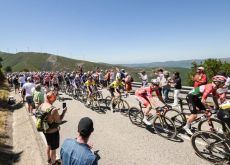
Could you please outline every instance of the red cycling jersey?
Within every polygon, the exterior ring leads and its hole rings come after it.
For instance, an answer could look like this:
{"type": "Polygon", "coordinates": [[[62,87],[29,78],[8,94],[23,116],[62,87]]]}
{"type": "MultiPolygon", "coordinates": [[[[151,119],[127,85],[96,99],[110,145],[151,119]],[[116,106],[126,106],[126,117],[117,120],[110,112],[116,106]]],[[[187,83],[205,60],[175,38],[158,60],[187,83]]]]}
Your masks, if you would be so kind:
{"type": "Polygon", "coordinates": [[[153,89],[150,87],[144,87],[137,89],[135,93],[135,95],[136,99],[140,102],[146,107],[150,105],[151,105],[150,102],[146,96],[150,97],[149,98],[153,97],[152,94],[155,90],[156,96],[157,95],[158,96],[160,96],[159,90],[157,89],[153,90],[155,89],[153,89]]]}

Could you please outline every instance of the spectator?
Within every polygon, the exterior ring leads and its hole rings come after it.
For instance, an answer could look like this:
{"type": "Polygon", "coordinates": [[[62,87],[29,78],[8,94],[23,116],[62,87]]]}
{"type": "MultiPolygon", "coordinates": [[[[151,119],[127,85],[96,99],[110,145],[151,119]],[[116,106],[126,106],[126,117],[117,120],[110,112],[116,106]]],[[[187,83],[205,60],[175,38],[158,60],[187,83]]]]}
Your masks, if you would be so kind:
{"type": "Polygon", "coordinates": [[[25,77],[22,73],[19,77],[20,88],[22,88],[23,84],[24,86],[25,81],[25,77]]]}
{"type": "Polygon", "coordinates": [[[35,87],[35,89],[33,93],[33,101],[35,105],[35,109],[37,109],[43,102],[44,104],[44,94],[41,90],[41,85],[39,84],[38,83],[35,87]]]}
{"type": "Polygon", "coordinates": [[[166,102],[170,101],[169,100],[168,94],[170,90],[170,84],[171,78],[169,76],[169,72],[168,71],[164,71],[163,73],[164,75],[164,79],[163,77],[160,83],[162,88],[162,90],[164,97],[164,101],[166,102]]]}
{"type": "MultiPolygon", "coordinates": [[[[157,73],[157,78],[156,78],[158,82],[160,82],[162,81],[163,77],[164,79],[163,69],[158,69],[156,75],[157,73]]],[[[161,83],[160,84],[158,89],[160,94],[161,96],[162,94],[162,88],[161,83]]]]}
{"type": "Polygon", "coordinates": [[[178,104],[178,98],[180,91],[182,88],[180,74],[179,72],[175,72],[172,80],[172,85],[174,88],[174,104],[173,102],[172,106],[177,106],[178,104]]]}
{"type": "Polygon", "coordinates": [[[105,70],[105,74],[104,78],[106,82],[107,87],[110,83],[110,71],[109,70],[105,70]]]}
{"type": "Polygon", "coordinates": [[[110,71],[110,83],[112,83],[115,79],[115,73],[112,68],[110,71]]]}
{"type": "Polygon", "coordinates": [[[59,125],[64,117],[65,113],[66,113],[67,107],[64,108],[61,115],[59,115],[58,110],[58,108],[54,107],[52,104],[56,101],[57,95],[55,92],[51,91],[49,91],[46,96],[46,99],[44,103],[40,105],[40,110],[45,112],[49,111],[47,120],[49,128],[48,129],[44,134],[47,142],[48,148],[47,146],[47,151],[48,163],[53,164],[51,165],[59,163],[56,160],[56,149],[59,148],[60,139],[59,130],[60,129],[59,125]]]}
{"type": "Polygon", "coordinates": [[[13,79],[13,83],[15,91],[15,95],[18,90],[19,93],[19,87],[20,87],[18,75],[16,75],[13,79]]]}
{"type": "Polygon", "coordinates": [[[140,77],[142,81],[142,87],[146,87],[148,84],[148,77],[145,71],[141,71],[143,72],[139,73],[140,77]]]}
{"type": "Polygon", "coordinates": [[[198,66],[197,71],[194,77],[193,78],[194,84],[194,88],[198,87],[202,85],[207,84],[207,77],[205,73],[204,72],[204,67],[199,67],[198,66]]]}
{"type": "Polygon", "coordinates": [[[131,84],[133,80],[134,79],[130,76],[132,75],[129,75],[126,71],[125,76],[125,93],[126,93],[125,97],[127,97],[129,93],[132,89],[132,84],[131,84]]]}
{"type": "Polygon", "coordinates": [[[76,139],[66,139],[63,143],[61,147],[60,153],[62,162],[63,165],[96,165],[98,164],[96,156],[94,155],[90,149],[92,148],[92,146],[87,144],[89,140],[89,138],[92,132],[94,131],[93,122],[90,118],[86,117],[85,117],[81,119],[78,125],[78,130],[76,139]]]}
{"type": "Polygon", "coordinates": [[[32,81],[31,77],[29,77],[28,76],[27,81],[24,85],[23,84],[22,91],[25,90],[25,95],[26,101],[28,105],[28,109],[27,109],[30,114],[32,114],[33,108],[33,101],[32,88],[36,87],[35,86],[35,85],[32,81]]]}
{"type": "Polygon", "coordinates": [[[103,85],[104,87],[105,82],[104,84],[104,79],[103,70],[101,70],[98,72],[99,82],[99,83],[103,85]]]}

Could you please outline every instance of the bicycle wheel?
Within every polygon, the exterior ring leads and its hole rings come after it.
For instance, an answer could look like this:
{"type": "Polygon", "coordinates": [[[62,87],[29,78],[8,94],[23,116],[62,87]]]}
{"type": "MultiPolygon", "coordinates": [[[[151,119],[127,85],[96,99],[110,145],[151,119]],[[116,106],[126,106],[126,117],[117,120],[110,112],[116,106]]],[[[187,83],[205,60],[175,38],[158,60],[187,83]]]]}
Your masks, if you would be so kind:
{"type": "Polygon", "coordinates": [[[139,126],[142,125],[142,121],[144,117],[144,113],[142,112],[143,111],[135,107],[131,107],[129,110],[128,115],[129,113],[129,118],[133,125],[134,124],[139,126]]]}
{"type": "Polygon", "coordinates": [[[92,104],[92,109],[96,111],[100,111],[101,109],[100,104],[98,100],[96,100],[92,101],[93,106],[92,104]]]}
{"type": "Polygon", "coordinates": [[[95,94],[97,95],[97,99],[99,100],[103,100],[103,96],[101,91],[99,91],[95,94]]]}
{"type": "Polygon", "coordinates": [[[173,109],[166,111],[164,114],[164,116],[166,116],[170,118],[174,123],[177,129],[178,130],[182,128],[184,125],[185,127],[186,122],[186,118],[184,114],[181,112],[175,109],[173,109]]]}
{"type": "Polygon", "coordinates": [[[111,103],[112,98],[110,97],[112,96],[107,96],[105,99],[105,103],[106,107],[109,107],[111,103]]]}
{"type": "Polygon", "coordinates": [[[191,143],[197,155],[204,159],[214,163],[216,163],[220,164],[224,162],[229,159],[230,154],[230,150],[228,145],[226,142],[226,141],[216,134],[212,132],[206,131],[200,131],[193,134],[193,136],[191,138],[191,143]]]}
{"type": "Polygon", "coordinates": [[[177,131],[176,127],[174,123],[171,119],[166,116],[158,116],[158,115],[154,117],[153,122],[153,127],[157,134],[164,138],[168,139],[172,139],[176,137],[177,131]]]}
{"type": "Polygon", "coordinates": [[[127,101],[123,100],[121,100],[118,104],[118,108],[120,111],[120,113],[126,116],[128,115],[130,106],[129,105],[127,101]]]}
{"type": "Polygon", "coordinates": [[[226,128],[225,124],[221,121],[217,119],[213,118],[208,119],[210,120],[207,119],[199,122],[198,126],[198,130],[201,131],[210,131],[218,134],[219,135],[223,135],[224,133],[225,131],[226,133],[226,128]]]}

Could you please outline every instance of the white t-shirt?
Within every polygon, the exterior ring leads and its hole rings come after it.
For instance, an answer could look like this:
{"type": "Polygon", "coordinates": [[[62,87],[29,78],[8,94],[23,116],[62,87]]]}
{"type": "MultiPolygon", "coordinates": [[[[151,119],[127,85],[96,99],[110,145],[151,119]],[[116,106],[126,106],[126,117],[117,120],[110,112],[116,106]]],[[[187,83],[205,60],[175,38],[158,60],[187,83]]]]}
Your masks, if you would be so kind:
{"type": "Polygon", "coordinates": [[[28,96],[32,96],[33,91],[32,90],[34,87],[35,89],[35,84],[33,83],[28,82],[24,84],[22,88],[23,89],[27,90],[26,91],[26,96],[25,94],[26,98],[28,96]]]}
{"type": "Polygon", "coordinates": [[[24,76],[20,76],[19,78],[19,82],[20,84],[24,84],[25,82],[25,77],[24,76]]]}

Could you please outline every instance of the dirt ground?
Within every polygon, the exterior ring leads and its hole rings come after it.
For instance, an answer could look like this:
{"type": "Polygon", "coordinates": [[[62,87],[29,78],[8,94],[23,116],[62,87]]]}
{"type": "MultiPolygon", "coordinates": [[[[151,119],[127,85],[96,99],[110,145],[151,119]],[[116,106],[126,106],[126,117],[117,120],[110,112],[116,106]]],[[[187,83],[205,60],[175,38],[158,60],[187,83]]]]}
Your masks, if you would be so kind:
{"type": "Polygon", "coordinates": [[[0,84],[0,156],[0,165],[10,165],[14,162],[16,162],[19,156],[19,154],[17,154],[13,153],[13,148],[12,143],[13,145],[12,132],[12,111],[7,102],[8,97],[9,93],[9,89],[7,85],[8,84],[0,84]]]}

